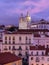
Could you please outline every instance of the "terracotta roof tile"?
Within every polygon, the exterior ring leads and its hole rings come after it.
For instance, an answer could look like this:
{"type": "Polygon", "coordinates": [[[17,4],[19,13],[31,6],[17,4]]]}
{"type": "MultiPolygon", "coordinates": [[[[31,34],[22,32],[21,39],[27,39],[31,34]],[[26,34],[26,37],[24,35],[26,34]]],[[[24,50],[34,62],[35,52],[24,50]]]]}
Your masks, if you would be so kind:
{"type": "Polygon", "coordinates": [[[21,60],[21,58],[16,56],[17,55],[12,54],[8,52],[4,52],[6,53],[0,53],[0,57],[1,61],[0,59],[0,64],[5,64],[16,61],[21,60]]]}

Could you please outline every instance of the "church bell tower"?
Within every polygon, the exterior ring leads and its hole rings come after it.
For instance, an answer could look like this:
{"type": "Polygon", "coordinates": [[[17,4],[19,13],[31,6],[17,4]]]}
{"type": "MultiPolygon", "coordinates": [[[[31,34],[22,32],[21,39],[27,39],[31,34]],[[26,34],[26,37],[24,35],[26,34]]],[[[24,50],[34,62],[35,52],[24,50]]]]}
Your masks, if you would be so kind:
{"type": "Polygon", "coordinates": [[[31,18],[28,12],[27,13],[26,17],[25,15],[24,17],[22,13],[20,17],[19,20],[19,29],[29,29],[31,20],[31,18]]]}

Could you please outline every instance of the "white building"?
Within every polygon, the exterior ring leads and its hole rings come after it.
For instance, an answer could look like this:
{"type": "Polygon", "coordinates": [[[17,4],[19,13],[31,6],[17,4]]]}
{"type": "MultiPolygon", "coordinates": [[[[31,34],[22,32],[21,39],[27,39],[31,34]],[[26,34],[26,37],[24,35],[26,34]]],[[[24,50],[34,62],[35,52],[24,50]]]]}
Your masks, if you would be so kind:
{"type": "Polygon", "coordinates": [[[39,20],[41,21],[35,23],[35,22],[31,24],[30,28],[33,29],[48,29],[49,31],[49,22],[43,19],[39,20]]]}
{"type": "Polygon", "coordinates": [[[29,55],[29,65],[49,65],[49,48],[47,47],[46,49],[45,46],[39,46],[41,45],[37,46],[30,46],[29,55]]]}
{"type": "Polygon", "coordinates": [[[19,54],[24,56],[28,53],[29,45],[32,45],[33,40],[33,36],[32,31],[27,30],[29,31],[25,30],[18,30],[16,31],[12,33],[11,33],[7,31],[4,32],[3,39],[3,45],[2,43],[3,46],[2,51],[5,52],[11,52],[17,54],[15,55],[19,55],[19,54]]]}

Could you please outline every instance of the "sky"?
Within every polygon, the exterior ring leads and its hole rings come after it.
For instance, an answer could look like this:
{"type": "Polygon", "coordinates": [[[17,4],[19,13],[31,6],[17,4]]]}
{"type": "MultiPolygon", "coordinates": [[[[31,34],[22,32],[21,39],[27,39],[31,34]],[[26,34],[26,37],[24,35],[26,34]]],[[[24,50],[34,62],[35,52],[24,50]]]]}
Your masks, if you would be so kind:
{"type": "Polygon", "coordinates": [[[32,20],[37,19],[44,19],[49,20],[49,0],[0,0],[0,24],[5,24],[6,25],[11,24],[18,25],[19,18],[21,13],[23,13],[25,16],[27,12],[27,10],[32,18],[32,20]]]}

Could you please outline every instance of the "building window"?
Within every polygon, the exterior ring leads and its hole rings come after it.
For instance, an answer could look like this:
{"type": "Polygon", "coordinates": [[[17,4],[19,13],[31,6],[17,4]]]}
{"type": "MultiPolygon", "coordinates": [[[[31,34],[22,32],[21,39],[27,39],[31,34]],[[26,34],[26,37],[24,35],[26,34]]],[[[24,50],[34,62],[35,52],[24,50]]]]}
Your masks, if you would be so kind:
{"type": "Polygon", "coordinates": [[[26,35],[26,39],[27,41],[27,37],[26,35]]]}
{"type": "Polygon", "coordinates": [[[31,39],[29,39],[29,45],[31,43],[31,39]]]}
{"type": "Polygon", "coordinates": [[[21,35],[19,38],[19,41],[21,41],[21,35]]]}
{"type": "Polygon", "coordinates": [[[39,57],[36,57],[36,62],[39,62],[40,61],[39,57]]]}
{"type": "Polygon", "coordinates": [[[28,52],[25,52],[26,58],[28,58],[28,52]]]}
{"type": "Polygon", "coordinates": [[[19,46],[19,50],[22,50],[21,46],[19,46]]]}
{"type": "Polygon", "coordinates": [[[9,46],[9,50],[11,50],[11,46],[9,46]]]}
{"type": "Polygon", "coordinates": [[[33,60],[33,57],[31,57],[31,60],[33,60]]]}
{"type": "Polygon", "coordinates": [[[47,49],[49,46],[49,45],[47,45],[47,49]]]}
{"type": "Polygon", "coordinates": [[[15,37],[13,37],[13,44],[15,44],[15,37]]]}
{"type": "Polygon", "coordinates": [[[31,52],[31,55],[33,55],[33,52],[31,52]]]}
{"type": "Polygon", "coordinates": [[[26,37],[26,44],[27,42],[27,35],[26,37]]]}
{"type": "Polygon", "coordinates": [[[42,55],[44,55],[44,52],[42,52],[42,55]]]}
{"type": "Polygon", "coordinates": [[[15,41],[13,39],[13,44],[15,44],[15,41]]]}
{"type": "Polygon", "coordinates": [[[15,40],[15,37],[13,37],[13,40],[15,40]]]}
{"type": "Polygon", "coordinates": [[[16,50],[14,45],[12,49],[12,50],[16,50]]]}
{"type": "Polygon", "coordinates": [[[7,37],[5,37],[5,40],[7,40],[7,37]]]}
{"type": "Polygon", "coordinates": [[[5,44],[7,44],[7,41],[5,41],[5,44]]]}
{"type": "Polygon", "coordinates": [[[11,40],[11,37],[9,37],[9,40],[11,40]]]}
{"type": "Polygon", "coordinates": [[[38,55],[38,51],[37,54],[35,55],[38,55]]]}

